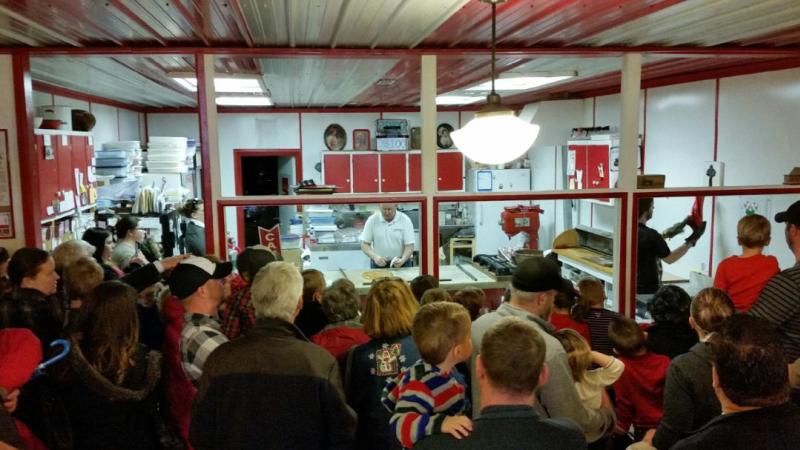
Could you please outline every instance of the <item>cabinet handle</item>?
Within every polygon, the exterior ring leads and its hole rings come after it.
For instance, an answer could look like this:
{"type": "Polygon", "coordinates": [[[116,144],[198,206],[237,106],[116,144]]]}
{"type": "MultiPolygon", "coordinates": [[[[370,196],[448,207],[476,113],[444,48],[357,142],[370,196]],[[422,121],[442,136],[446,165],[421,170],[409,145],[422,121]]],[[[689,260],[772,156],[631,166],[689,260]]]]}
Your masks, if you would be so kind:
{"type": "Polygon", "coordinates": [[[386,181],[386,179],[383,179],[380,181],[385,183],[386,181]]]}
{"type": "Polygon", "coordinates": [[[376,182],[379,181],[377,179],[377,178],[372,181],[376,182]]]}
{"type": "Polygon", "coordinates": [[[347,181],[349,184],[350,180],[351,179],[346,179],[346,183],[347,181]]]}
{"type": "Polygon", "coordinates": [[[443,179],[440,177],[439,176],[438,181],[441,181],[443,179]]]}

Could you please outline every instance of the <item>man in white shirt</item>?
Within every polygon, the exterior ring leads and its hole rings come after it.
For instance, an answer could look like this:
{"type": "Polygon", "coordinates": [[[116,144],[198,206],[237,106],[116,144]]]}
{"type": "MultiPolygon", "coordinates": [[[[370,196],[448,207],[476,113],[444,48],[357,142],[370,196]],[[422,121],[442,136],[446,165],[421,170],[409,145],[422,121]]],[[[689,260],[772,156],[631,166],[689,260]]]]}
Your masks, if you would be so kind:
{"type": "Polygon", "coordinates": [[[397,211],[397,204],[380,204],[380,213],[376,213],[368,218],[361,236],[361,249],[371,260],[371,268],[398,267],[410,267],[412,263],[411,258],[415,240],[413,224],[406,214],[397,211]]]}

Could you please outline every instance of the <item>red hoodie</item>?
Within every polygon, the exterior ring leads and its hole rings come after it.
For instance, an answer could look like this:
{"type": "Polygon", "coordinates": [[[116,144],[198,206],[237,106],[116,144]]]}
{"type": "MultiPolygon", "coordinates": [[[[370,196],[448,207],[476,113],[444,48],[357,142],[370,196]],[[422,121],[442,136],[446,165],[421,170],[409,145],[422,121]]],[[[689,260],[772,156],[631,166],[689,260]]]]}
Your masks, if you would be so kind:
{"type": "Polygon", "coordinates": [[[370,337],[366,335],[360,326],[354,326],[342,325],[344,326],[333,327],[324,329],[317,334],[311,337],[312,342],[326,349],[332,356],[338,360],[342,360],[350,349],[355,346],[369,341],[370,337]]]}
{"type": "Polygon", "coordinates": [[[178,428],[187,448],[191,450],[188,438],[192,404],[197,391],[183,370],[179,345],[181,332],[184,324],[184,307],[175,296],[170,296],[164,304],[163,309],[166,325],[163,347],[163,373],[162,380],[169,409],[169,415],[178,428]]]}
{"type": "Polygon", "coordinates": [[[667,370],[671,361],[667,356],[648,352],[634,357],[619,357],[625,363],[625,369],[622,375],[614,385],[616,396],[616,411],[619,427],[627,431],[631,424],[638,428],[657,428],[663,415],[663,393],[667,370]]]}

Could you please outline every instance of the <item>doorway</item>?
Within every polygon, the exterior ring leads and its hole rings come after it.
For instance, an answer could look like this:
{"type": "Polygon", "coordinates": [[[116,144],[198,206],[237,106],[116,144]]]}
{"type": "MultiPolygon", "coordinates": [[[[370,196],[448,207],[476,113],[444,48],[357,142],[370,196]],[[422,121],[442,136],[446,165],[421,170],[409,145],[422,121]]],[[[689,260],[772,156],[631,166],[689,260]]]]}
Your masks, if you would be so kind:
{"type": "MultiPolygon", "coordinates": [[[[237,196],[262,196],[289,195],[291,186],[298,183],[302,176],[301,149],[277,150],[249,149],[235,149],[234,154],[235,176],[235,190],[237,196]]],[[[281,222],[281,208],[277,206],[248,206],[237,208],[237,241],[241,248],[259,244],[258,227],[269,229],[281,222]]]]}

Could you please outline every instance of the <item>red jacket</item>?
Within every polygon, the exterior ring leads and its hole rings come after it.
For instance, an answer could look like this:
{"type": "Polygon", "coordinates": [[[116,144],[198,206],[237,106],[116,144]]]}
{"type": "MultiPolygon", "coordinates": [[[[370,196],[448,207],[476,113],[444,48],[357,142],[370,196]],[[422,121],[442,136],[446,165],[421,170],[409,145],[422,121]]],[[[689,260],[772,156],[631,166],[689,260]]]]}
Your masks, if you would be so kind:
{"type": "Polygon", "coordinates": [[[591,333],[587,324],[575,321],[569,314],[558,313],[554,311],[551,315],[550,322],[557,331],[566,328],[573,329],[586,339],[587,343],[591,346],[591,333]]]}
{"type": "Polygon", "coordinates": [[[352,326],[346,323],[345,325],[334,327],[326,328],[317,334],[311,337],[312,342],[326,349],[335,358],[340,361],[342,360],[350,349],[355,346],[369,341],[370,339],[363,331],[360,326],[352,326]]]}
{"type": "Polygon", "coordinates": [[[631,424],[638,428],[656,428],[660,422],[663,415],[663,393],[667,370],[671,362],[669,358],[663,355],[648,352],[643,355],[632,357],[619,357],[625,363],[625,369],[622,375],[614,385],[616,396],[616,412],[619,427],[627,431],[631,424]]]}
{"type": "Polygon", "coordinates": [[[163,348],[163,374],[162,379],[168,406],[168,413],[173,422],[177,427],[188,449],[191,449],[188,438],[192,404],[196,394],[197,390],[183,370],[179,345],[181,332],[184,324],[184,307],[175,296],[170,296],[166,301],[163,307],[163,312],[166,323],[166,327],[163,348]]]}

